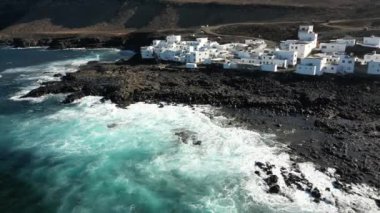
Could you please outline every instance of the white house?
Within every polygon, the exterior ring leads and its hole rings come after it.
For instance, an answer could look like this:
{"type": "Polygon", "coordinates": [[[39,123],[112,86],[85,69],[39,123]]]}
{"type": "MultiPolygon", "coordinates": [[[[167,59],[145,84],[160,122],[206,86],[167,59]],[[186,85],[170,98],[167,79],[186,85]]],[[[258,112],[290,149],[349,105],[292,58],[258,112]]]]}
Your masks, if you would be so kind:
{"type": "Polygon", "coordinates": [[[280,50],[276,49],[274,52],[275,57],[282,60],[287,60],[287,64],[293,66],[295,66],[297,63],[297,59],[298,55],[297,51],[280,50]]]}
{"type": "Polygon", "coordinates": [[[376,62],[380,62],[380,54],[379,54],[375,52],[374,52],[372,53],[371,53],[364,55],[364,63],[366,64],[372,61],[376,62]]]}
{"type": "Polygon", "coordinates": [[[178,61],[178,60],[176,56],[178,56],[178,51],[170,49],[165,49],[159,52],[159,57],[161,60],[168,61],[178,61]]]}
{"type": "Polygon", "coordinates": [[[306,75],[322,75],[323,73],[322,69],[326,66],[327,60],[326,58],[306,58],[302,59],[300,64],[296,66],[296,73],[306,75]]]}
{"type": "Polygon", "coordinates": [[[176,43],[181,42],[181,36],[179,35],[170,35],[166,37],[166,41],[169,43],[176,43]]]}
{"type": "Polygon", "coordinates": [[[340,58],[339,59],[338,68],[337,72],[342,73],[353,73],[355,69],[355,63],[357,60],[357,58],[356,57],[352,57],[347,55],[342,55],[338,57],[340,58]]]}
{"type": "Polygon", "coordinates": [[[141,57],[144,59],[154,59],[154,47],[150,46],[148,47],[141,47],[141,57]]]}
{"type": "Polygon", "coordinates": [[[194,63],[198,64],[199,63],[203,63],[207,58],[208,60],[210,53],[209,55],[209,51],[193,51],[195,52],[191,52],[186,55],[186,62],[189,63],[194,63]]]}
{"type": "Polygon", "coordinates": [[[271,72],[277,72],[278,70],[278,68],[277,64],[263,64],[260,66],[260,70],[262,71],[271,72]]]}
{"type": "Polygon", "coordinates": [[[327,73],[331,74],[335,74],[339,71],[338,70],[339,65],[335,64],[325,64],[322,68],[321,72],[323,72],[320,74],[327,73]]]}
{"type": "Polygon", "coordinates": [[[266,55],[263,55],[256,58],[244,58],[240,60],[240,63],[244,64],[255,65],[253,66],[270,65],[276,65],[277,67],[286,68],[288,67],[287,60],[277,59],[274,55],[270,54],[266,55]]]}
{"type": "Polygon", "coordinates": [[[370,37],[364,37],[363,40],[363,46],[378,48],[380,48],[380,37],[372,36],[370,37]]]}
{"type": "Polygon", "coordinates": [[[315,46],[313,42],[297,41],[298,42],[289,45],[289,51],[297,51],[297,57],[301,59],[306,57],[310,55],[312,51],[315,47],[315,46]]]}
{"type": "Polygon", "coordinates": [[[311,25],[301,25],[299,28],[298,33],[298,37],[300,41],[308,41],[313,42],[318,40],[318,34],[316,34],[313,30],[313,26],[311,25]]]}
{"type": "Polygon", "coordinates": [[[355,46],[356,44],[356,39],[352,38],[343,38],[339,39],[333,40],[330,42],[335,43],[346,44],[347,47],[355,46]]]}
{"type": "Polygon", "coordinates": [[[372,61],[368,63],[368,67],[367,74],[374,75],[380,75],[380,63],[379,61],[375,62],[376,61],[372,61]]]}
{"type": "Polygon", "coordinates": [[[307,57],[311,53],[313,49],[317,47],[318,38],[318,34],[314,32],[313,31],[313,26],[311,25],[302,25],[299,27],[298,34],[298,39],[300,40],[291,40],[281,41],[280,46],[282,50],[292,51],[296,51],[297,53],[297,57],[301,59],[307,57]]]}
{"type": "Polygon", "coordinates": [[[320,48],[323,53],[341,53],[345,52],[346,48],[347,45],[344,43],[339,43],[335,42],[333,43],[322,43],[320,44],[320,48]]]}

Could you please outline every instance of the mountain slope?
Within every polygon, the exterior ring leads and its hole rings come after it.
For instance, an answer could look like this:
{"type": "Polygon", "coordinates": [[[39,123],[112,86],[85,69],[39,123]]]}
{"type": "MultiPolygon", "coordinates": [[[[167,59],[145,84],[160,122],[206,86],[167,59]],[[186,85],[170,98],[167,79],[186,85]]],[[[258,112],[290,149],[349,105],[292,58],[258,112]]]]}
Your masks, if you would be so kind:
{"type": "Polygon", "coordinates": [[[0,29],[4,33],[13,34],[67,31],[84,31],[88,30],[105,32],[110,31],[124,31],[131,28],[142,29],[161,29],[186,28],[204,25],[214,25],[228,23],[256,21],[265,21],[296,20],[309,21],[357,17],[376,16],[379,8],[376,0],[364,0],[359,4],[354,5],[354,0],[322,0],[318,1],[300,0],[270,0],[263,3],[259,0],[150,0],[24,0],[1,0],[0,5],[0,29]]]}

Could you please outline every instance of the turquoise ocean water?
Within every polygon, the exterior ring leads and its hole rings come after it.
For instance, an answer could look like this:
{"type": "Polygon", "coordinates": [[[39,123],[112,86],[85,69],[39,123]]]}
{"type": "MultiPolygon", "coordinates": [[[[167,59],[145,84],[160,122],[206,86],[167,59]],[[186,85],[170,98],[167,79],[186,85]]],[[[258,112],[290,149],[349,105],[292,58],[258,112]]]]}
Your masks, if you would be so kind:
{"type": "MultiPolygon", "coordinates": [[[[69,105],[60,105],[63,95],[48,96],[34,99],[20,100],[21,96],[45,81],[58,80],[52,76],[57,73],[74,72],[78,66],[92,60],[112,61],[121,57],[117,50],[70,50],[50,51],[40,48],[35,49],[0,49],[0,135],[0,212],[202,212],[344,212],[355,208],[368,212],[376,212],[376,205],[369,197],[378,195],[375,190],[365,186],[353,186],[361,195],[349,195],[334,189],[325,195],[333,204],[314,203],[308,194],[286,186],[279,173],[281,167],[290,168],[292,163],[282,146],[275,141],[275,137],[239,128],[223,127],[222,123],[226,118],[216,116],[211,120],[207,114],[213,113],[213,108],[206,106],[198,106],[194,109],[186,106],[167,106],[160,108],[155,105],[140,103],[132,105],[126,109],[120,109],[110,102],[100,103],[100,97],[87,97],[69,105]],[[269,162],[276,165],[274,172],[280,177],[279,184],[283,192],[280,196],[266,193],[268,189],[261,178],[254,174],[256,161],[269,162]],[[197,139],[203,141],[201,146],[181,143],[175,133],[179,131],[195,131],[197,139]]],[[[310,181],[320,188],[332,187],[330,177],[315,170],[313,164],[305,163],[299,165],[310,181]]]]}

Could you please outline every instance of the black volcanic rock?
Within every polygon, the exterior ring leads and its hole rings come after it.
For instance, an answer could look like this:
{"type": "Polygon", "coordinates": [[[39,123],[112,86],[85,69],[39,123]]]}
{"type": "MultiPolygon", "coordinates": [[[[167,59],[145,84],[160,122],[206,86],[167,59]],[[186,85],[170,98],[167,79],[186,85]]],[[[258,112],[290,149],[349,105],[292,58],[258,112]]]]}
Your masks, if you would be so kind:
{"type": "Polygon", "coordinates": [[[265,182],[270,186],[271,186],[277,183],[278,181],[278,177],[275,175],[270,175],[269,177],[265,179],[265,182]]]}
{"type": "MultiPolygon", "coordinates": [[[[151,62],[143,64],[138,54],[129,61],[121,61],[114,64],[104,64],[93,62],[84,66],[76,73],[69,73],[62,77],[62,81],[47,83],[29,93],[24,97],[36,97],[51,93],[72,93],[66,98],[65,103],[70,103],[79,98],[90,95],[103,96],[105,100],[111,100],[119,106],[124,107],[130,104],[143,101],[157,103],[207,104],[215,106],[222,106],[221,112],[226,116],[234,117],[236,122],[241,122],[256,130],[273,133],[284,139],[290,149],[291,153],[299,156],[300,160],[313,162],[322,168],[329,167],[336,168],[342,182],[366,183],[380,188],[380,178],[377,173],[380,169],[377,156],[380,151],[380,141],[376,135],[380,122],[380,78],[373,76],[361,76],[357,75],[335,76],[330,75],[313,77],[296,75],[291,73],[272,73],[233,71],[224,71],[216,67],[202,68],[198,71],[192,72],[169,64],[156,65],[151,62]],[[281,128],[273,132],[277,125],[281,123],[281,128]]],[[[263,174],[272,175],[273,164],[267,163],[255,162],[256,166],[262,170],[263,174]]],[[[304,186],[294,183],[303,181],[302,177],[291,174],[285,180],[286,184],[294,184],[300,188],[304,186]]],[[[197,142],[196,138],[186,137],[186,133],[179,135],[183,142],[197,142]]],[[[313,188],[308,186],[305,190],[312,192],[313,188]]],[[[340,187],[340,183],[333,186],[340,187]]]]}
{"type": "Polygon", "coordinates": [[[270,187],[268,192],[273,194],[277,194],[280,193],[280,186],[278,185],[274,185],[270,187]]]}

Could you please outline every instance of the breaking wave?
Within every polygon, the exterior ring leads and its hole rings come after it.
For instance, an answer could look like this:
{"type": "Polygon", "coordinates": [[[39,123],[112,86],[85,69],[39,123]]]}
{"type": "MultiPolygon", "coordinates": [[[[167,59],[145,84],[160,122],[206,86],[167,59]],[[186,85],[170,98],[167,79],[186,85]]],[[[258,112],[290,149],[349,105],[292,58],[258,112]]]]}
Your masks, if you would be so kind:
{"type": "MultiPolygon", "coordinates": [[[[50,81],[57,81],[61,78],[56,74],[64,75],[67,73],[74,72],[78,70],[79,66],[83,65],[91,61],[97,61],[101,60],[103,56],[108,57],[113,56],[112,59],[120,58],[118,55],[119,50],[113,49],[96,49],[94,53],[90,54],[80,57],[72,59],[61,60],[30,66],[24,67],[20,67],[7,69],[2,72],[3,75],[18,75],[15,81],[22,85],[19,90],[9,98],[14,101],[22,101],[27,100],[33,102],[40,102],[46,99],[47,96],[39,98],[20,98],[32,90],[38,88],[42,83],[50,81]]],[[[69,49],[65,51],[80,51],[83,49],[69,49]]],[[[43,49],[37,49],[40,51],[46,51],[43,49]]]]}
{"type": "Polygon", "coordinates": [[[213,114],[212,108],[205,106],[190,107],[186,106],[167,106],[160,108],[156,105],[140,103],[134,104],[125,109],[121,109],[108,102],[102,104],[99,97],[87,97],[51,115],[36,118],[20,126],[14,134],[29,141],[18,145],[17,150],[34,150],[38,159],[44,159],[48,156],[54,156],[57,162],[50,167],[43,164],[26,173],[33,180],[45,179],[41,189],[46,196],[60,199],[60,212],[104,211],[121,212],[129,211],[144,212],[328,212],[375,212],[377,208],[374,199],[380,197],[376,190],[364,185],[351,185],[352,189],[348,192],[335,188],[333,184],[335,180],[333,168],[326,173],[319,172],[311,163],[295,164],[280,143],[276,143],[273,135],[268,135],[234,127],[223,127],[220,121],[226,118],[216,116],[211,119],[207,114],[213,114]],[[320,202],[316,203],[310,193],[286,184],[284,171],[297,175],[304,174],[304,179],[320,190],[322,197],[320,202]],[[264,179],[268,176],[259,168],[257,162],[263,162],[272,167],[271,172],[277,176],[281,192],[277,194],[268,193],[269,188],[264,179]],[[181,138],[178,133],[192,134],[186,139],[181,138]],[[37,135],[30,129],[39,128],[37,135]],[[257,171],[261,171],[261,176],[256,175],[257,171]]]}

